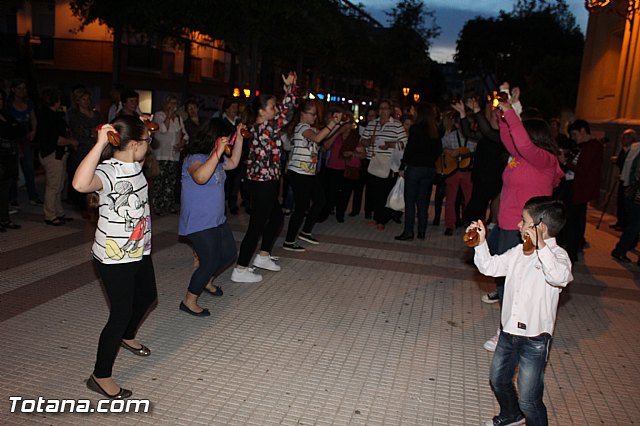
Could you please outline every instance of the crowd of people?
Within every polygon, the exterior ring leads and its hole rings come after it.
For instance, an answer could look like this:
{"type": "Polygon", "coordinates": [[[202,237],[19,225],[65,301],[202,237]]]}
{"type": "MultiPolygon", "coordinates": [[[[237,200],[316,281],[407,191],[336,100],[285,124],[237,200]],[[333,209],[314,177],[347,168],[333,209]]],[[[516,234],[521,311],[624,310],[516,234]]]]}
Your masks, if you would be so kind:
{"type": "MultiPolygon", "coordinates": [[[[209,317],[210,311],[198,303],[202,292],[218,297],[225,293],[216,278],[231,266],[233,282],[254,283],[263,280],[257,269],[279,272],[282,267],[272,252],[286,215],[290,215],[283,250],[305,252],[305,244],[322,244],[313,233],[314,225],[334,217],[339,225],[363,212],[368,225],[383,231],[390,221],[405,222],[397,241],[425,240],[429,217],[429,205],[435,185],[435,225],[445,202],[445,236],[453,236],[456,228],[475,229],[481,234],[474,260],[482,272],[496,277],[496,291],[482,297],[484,303],[501,303],[504,320],[483,347],[490,351],[532,350],[503,346],[520,344],[518,337],[547,336],[539,343],[548,351],[559,290],[571,280],[571,265],[588,245],[585,236],[588,203],[599,198],[604,150],[601,140],[592,137],[588,122],[575,119],[563,133],[559,120],[546,121],[536,109],[521,105],[519,89],[503,83],[495,99],[483,104],[476,98],[457,100],[443,111],[428,102],[404,110],[389,100],[382,100],[358,121],[349,108],[312,99],[300,99],[295,72],[283,76],[283,97],[262,93],[245,106],[232,97],[224,99],[219,112],[211,118],[202,117],[197,99],[186,100],[181,111],[179,98],[169,94],[152,116],[140,113],[138,92],[120,88],[105,119],[94,109],[90,92],[81,86],[71,92],[71,109],[61,113],[61,91],[55,88],[43,89],[36,109],[23,79],[14,81],[8,94],[0,90],[0,233],[21,228],[11,217],[17,206],[18,174],[21,170],[30,203],[43,207],[44,224],[61,227],[73,218],[64,213],[63,194],[88,219],[97,207],[97,230],[92,252],[110,304],[110,317],[100,336],[96,366],[86,386],[110,398],[126,398],[132,394],[111,379],[111,369],[119,347],[145,357],[152,352],[134,338],[136,331],[157,295],[151,255],[151,215],[179,214],[178,234],[192,245],[195,267],[179,310],[194,317],[209,317]],[[527,330],[526,323],[511,324],[506,316],[521,297],[508,288],[523,271],[505,266],[532,260],[513,255],[525,235],[535,239],[543,275],[528,281],[546,280],[554,289],[539,294],[551,315],[533,319],[536,325],[527,330]],[[238,215],[241,203],[250,219],[238,253],[226,215],[238,215]],[[404,184],[404,212],[390,209],[387,198],[401,179],[404,184]],[[43,200],[35,184],[35,164],[45,171],[43,200]]],[[[629,262],[627,255],[637,244],[640,222],[640,143],[631,128],[623,133],[620,151],[612,160],[619,168],[617,223],[612,226],[623,232],[611,255],[620,262],[629,262]]],[[[501,371],[495,357],[491,381],[503,411],[489,424],[500,425],[546,418],[540,381],[530,386],[532,405],[514,406],[508,385],[514,371],[501,371]]]]}

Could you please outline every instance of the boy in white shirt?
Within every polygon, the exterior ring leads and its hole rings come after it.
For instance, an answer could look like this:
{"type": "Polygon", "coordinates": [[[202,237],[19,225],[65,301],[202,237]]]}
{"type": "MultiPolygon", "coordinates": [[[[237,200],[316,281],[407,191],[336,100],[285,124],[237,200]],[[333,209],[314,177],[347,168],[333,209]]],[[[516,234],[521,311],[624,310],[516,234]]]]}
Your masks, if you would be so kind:
{"type": "Polygon", "coordinates": [[[506,276],[505,289],[501,319],[502,328],[490,371],[490,382],[500,406],[500,414],[485,423],[486,426],[504,426],[526,424],[530,426],[548,424],[547,411],[543,402],[544,372],[555,323],[559,296],[562,290],[572,279],[570,259],[566,251],[557,245],[555,237],[565,224],[565,209],[563,203],[550,197],[533,197],[525,204],[519,226],[523,241],[527,236],[535,247],[533,253],[526,255],[521,244],[500,255],[491,256],[485,240],[487,231],[482,221],[472,222],[467,231],[475,227],[479,235],[479,243],[475,250],[474,262],[482,274],[493,277],[506,276]],[[518,382],[519,400],[513,383],[516,367],[519,367],[518,382]]]}

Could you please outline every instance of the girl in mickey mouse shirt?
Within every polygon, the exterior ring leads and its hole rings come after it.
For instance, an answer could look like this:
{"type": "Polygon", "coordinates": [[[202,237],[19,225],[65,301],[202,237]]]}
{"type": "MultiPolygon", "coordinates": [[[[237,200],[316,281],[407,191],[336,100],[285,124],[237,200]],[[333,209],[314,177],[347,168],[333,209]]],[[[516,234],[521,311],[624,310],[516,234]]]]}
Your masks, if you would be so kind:
{"type": "Polygon", "coordinates": [[[99,197],[99,216],[92,253],[109,301],[110,309],[109,318],[100,336],[94,370],[87,382],[88,388],[109,398],[118,399],[131,397],[132,392],[117,385],[112,378],[112,367],[120,346],[139,356],[150,356],[150,350],[135,339],[135,334],[147,311],[156,300],[157,294],[154,270],[151,258],[151,231],[147,181],[144,177],[141,164],[149,148],[150,136],[145,123],[137,117],[122,116],[99,128],[97,142],[79,166],[73,180],[73,186],[78,192],[87,193],[96,192],[99,197]],[[116,132],[119,136],[120,142],[118,146],[113,146],[109,139],[108,132],[116,132]]]}

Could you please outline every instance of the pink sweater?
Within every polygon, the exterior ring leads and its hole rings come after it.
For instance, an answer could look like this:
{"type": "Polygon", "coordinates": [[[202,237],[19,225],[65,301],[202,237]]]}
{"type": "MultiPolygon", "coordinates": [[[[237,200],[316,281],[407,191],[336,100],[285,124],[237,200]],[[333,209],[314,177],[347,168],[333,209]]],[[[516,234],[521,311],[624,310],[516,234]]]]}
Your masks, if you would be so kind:
{"type": "Polygon", "coordinates": [[[501,229],[508,230],[517,230],[525,203],[532,197],[552,195],[553,188],[557,186],[564,174],[555,155],[533,144],[519,118],[513,110],[509,110],[504,113],[504,120],[500,120],[500,136],[504,145],[511,155],[510,160],[502,174],[503,184],[498,215],[498,224],[501,229]]]}

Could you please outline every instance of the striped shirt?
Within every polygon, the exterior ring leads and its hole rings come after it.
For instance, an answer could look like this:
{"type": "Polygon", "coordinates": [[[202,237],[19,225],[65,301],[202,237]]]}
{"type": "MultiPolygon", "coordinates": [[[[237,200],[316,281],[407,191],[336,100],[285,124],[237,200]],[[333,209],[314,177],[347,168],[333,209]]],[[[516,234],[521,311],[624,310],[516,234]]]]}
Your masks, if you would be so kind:
{"type": "Polygon", "coordinates": [[[318,159],[318,146],[319,145],[303,136],[304,132],[308,130],[313,130],[309,124],[305,123],[300,123],[296,125],[293,136],[291,156],[288,167],[287,169],[299,174],[310,175],[315,175],[318,159]]]}
{"type": "Polygon", "coordinates": [[[142,255],[149,255],[151,251],[151,224],[147,182],[142,172],[142,166],[137,162],[125,163],[113,158],[99,164],[95,173],[102,182],[102,189],[97,192],[99,196],[99,216],[92,252],[93,256],[103,264],[119,264],[142,260],[142,255]]]}
{"type": "Polygon", "coordinates": [[[369,123],[362,134],[362,139],[370,139],[375,136],[374,144],[366,146],[366,158],[370,160],[373,155],[382,155],[391,156],[393,149],[379,149],[385,142],[401,142],[403,146],[406,145],[407,140],[407,136],[404,128],[400,122],[396,121],[392,118],[383,125],[380,125],[380,119],[378,118],[369,123]]]}

